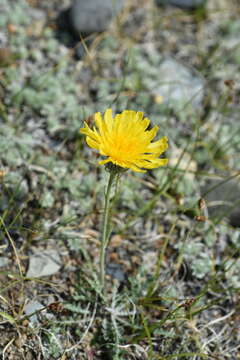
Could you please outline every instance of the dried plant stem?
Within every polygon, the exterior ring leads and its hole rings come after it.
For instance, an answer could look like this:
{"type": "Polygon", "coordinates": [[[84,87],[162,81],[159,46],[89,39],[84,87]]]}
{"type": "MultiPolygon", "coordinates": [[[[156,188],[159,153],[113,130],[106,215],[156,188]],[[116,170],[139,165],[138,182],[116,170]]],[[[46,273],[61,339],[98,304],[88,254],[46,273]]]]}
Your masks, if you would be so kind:
{"type": "Polygon", "coordinates": [[[111,170],[109,177],[107,188],[105,194],[104,214],[103,217],[103,228],[101,244],[100,261],[100,282],[102,290],[105,291],[105,270],[106,250],[107,248],[109,243],[110,233],[109,229],[110,213],[110,198],[111,188],[113,184],[116,174],[116,172],[112,171],[111,170]]]}
{"type": "Polygon", "coordinates": [[[22,269],[20,262],[19,256],[15,245],[13,240],[10,235],[4,221],[2,217],[0,215],[0,227],[2,226],[5,233],[13,249],[15,257],[16,257],[16,261],[19,271],[20,277],[23,278],[23,274],[22,269]]]}

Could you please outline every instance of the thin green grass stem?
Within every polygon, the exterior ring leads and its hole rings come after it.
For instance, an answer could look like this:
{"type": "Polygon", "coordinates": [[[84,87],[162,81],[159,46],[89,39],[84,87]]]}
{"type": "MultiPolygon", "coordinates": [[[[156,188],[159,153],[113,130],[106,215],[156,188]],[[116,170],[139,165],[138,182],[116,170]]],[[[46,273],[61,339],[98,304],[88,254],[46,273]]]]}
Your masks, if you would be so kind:
{"type": "Polygon", "coordinates": [[[109,242],[110,234],[109,228],[110,214],[110,197],[111,189],[117,172],[111,171],[109,177],[107,188],[105,195],[104,213],[103,218],[103,227],[101,244],[100,259],[100,282],[102,290],[105,291],[105,266],[106,250],[108,246],[109,242]]]}
{"type": "Polygon", "coordinates": [[[162,262],[170,239],[173,232],[174,231],[178,221],[178,219],[176,219],[176,220],[173,224],[168,235],[166,237],[160,253],[159,253],[157,262],[156,266],[156,270],[147,292],[147,298],[152,296],[154,293],[157,287],[157,285],[160,275],[162,262]]]}

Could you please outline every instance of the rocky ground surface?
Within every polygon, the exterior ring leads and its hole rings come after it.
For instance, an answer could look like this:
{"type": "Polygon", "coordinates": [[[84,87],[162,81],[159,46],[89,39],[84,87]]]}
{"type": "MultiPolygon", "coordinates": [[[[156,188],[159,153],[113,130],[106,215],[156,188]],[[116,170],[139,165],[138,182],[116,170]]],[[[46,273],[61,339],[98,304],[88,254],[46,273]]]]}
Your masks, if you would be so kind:
{"type": "Polygon", "coordinates": [[[0,244],[0,349],[3,359],[72,359],[173,359],[239,359],[240,327],[239,297],[240,279],[239,251],[240,247],[240,196],[239,175],[240,127],[239,123],[240,59],[239,33],[240,29],[240,6],[237,0],[208,0],[205,7],[167,6],[181,1],[168,1],[163,8],[151,0],[126,1],[121,12],[113,12],[104,32],[92,34],[89,29],[78,35],[69,12],[70,1],[51,0],[0,0],[0,219],[1,223],[0,244]],[[107,175],[97,164],[98,156],[86,146],[78,131],[85,119],[92,124],[92,114],[110,107],[117,113],[125,109],[142,110],[160,129],[160,135],[169,136],[168,170],[161,168],[142,176],[128,171],[123,177],[118,201],[113,216],[114,229],[108,255],[108,293],[112,304],[101,313],[96,306],[96,272],[98,261],[103,196],[107,175]],[[161,265],[161,272],[156,272],[157,262],[161,265]],[[154,292],[148,291],[154,282],[154,292]]]}

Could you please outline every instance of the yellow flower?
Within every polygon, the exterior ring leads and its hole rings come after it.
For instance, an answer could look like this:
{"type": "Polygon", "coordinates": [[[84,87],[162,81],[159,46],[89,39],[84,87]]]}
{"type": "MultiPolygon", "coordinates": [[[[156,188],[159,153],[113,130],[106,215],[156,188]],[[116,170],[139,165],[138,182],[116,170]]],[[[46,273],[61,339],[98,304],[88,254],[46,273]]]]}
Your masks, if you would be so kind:
{"type": "Polygon", "coordinates": [[[81,133],[86,135],[86,142],[90,147],[98,150],[100,154],[108,158],[99,162],[102,165],[110,162],[123,168],[128,168],[138,172],[146,172],[142,169],[153,169],[167,164],[168,159],[163,159],[158,157],[168,148],[167,140],[168,141],[167,137],[163,137],[155,142],[151,142],[158,132],[158,126],[154,126],[151,130],[147,130],[150,123],[149,118],[143,118],[143,113],[129,110],[124,111],[113,118],[111,109],[107,109],[103,119],[101,113],[97,112],[95,115],[95,121],[97,128],[90,129],[86,122],[84,123],[85,127],[80,129],[81,133]]]}

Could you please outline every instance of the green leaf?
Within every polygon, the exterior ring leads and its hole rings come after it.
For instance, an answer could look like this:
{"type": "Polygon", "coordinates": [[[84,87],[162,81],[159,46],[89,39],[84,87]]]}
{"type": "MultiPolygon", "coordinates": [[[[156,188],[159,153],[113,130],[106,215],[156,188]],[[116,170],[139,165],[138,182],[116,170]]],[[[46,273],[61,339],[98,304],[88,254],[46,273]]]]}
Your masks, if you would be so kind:
{"type": "Polygon", "coordinates": [[[15,324],[16,321],[15,320],[12,316],[4,312],[0,312],[0,316],[1,316],[6,320],[10,322],[11,324],[15,324]]]}

